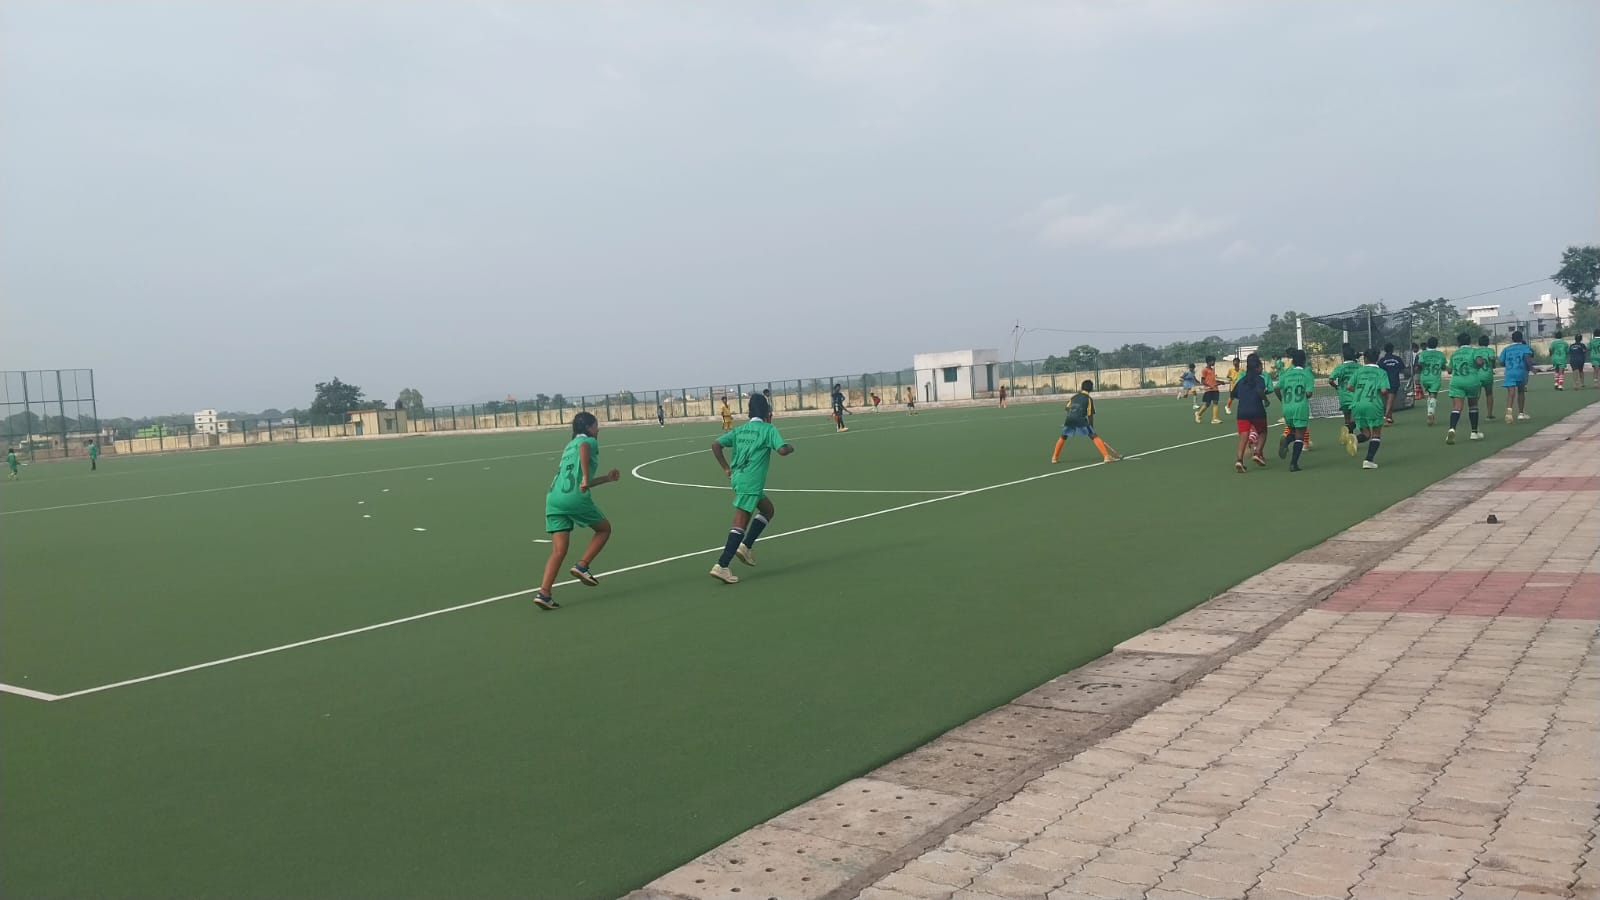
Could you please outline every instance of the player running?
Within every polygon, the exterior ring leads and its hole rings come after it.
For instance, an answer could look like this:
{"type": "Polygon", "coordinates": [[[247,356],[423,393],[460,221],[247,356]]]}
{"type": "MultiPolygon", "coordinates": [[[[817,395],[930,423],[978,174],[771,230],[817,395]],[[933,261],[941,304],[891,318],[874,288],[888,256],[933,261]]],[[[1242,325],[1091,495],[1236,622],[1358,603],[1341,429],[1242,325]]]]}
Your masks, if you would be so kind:
{"type": "Polygon", "coordinates": [[[1180,390],[1178,395],[1178,399],[1193,398],[1193,410],[1200,410],[1198,395],[1199,384],[1194,363],[1189,363],[1180,378],[1180,390]]]}
{"type": "Polygon", "coordinates": [[[770,403],[764,395],[750,397],[750,421],[720,436],[711,446],[712,453],[733,488],[735,512],[724,550],[718,562],[710,571],[710,576],[728,584],[736,584],[740,579],[727,569],[735,555],[747,565],[754,566],[753,545],[775,514],[775,507],[764,491],[772,452],[776,451],[780,457],[790,455],[794,450],[771,423],[772,413],[770,403]],[[724,448],[731,448],[734,454],[731,463],[725,455],[724,448]]]}
{"type": "Polygon", "coordinates": [[[1196,423],[1200,423],[1206,410],[1209,409],[1212,417],[1211,421],[1213,425],[1220,424],[1218,407],[1220,403],[1220,393],[1218,379],[1215,369],[1215,356],[1207,356],[1205,360],[1206,364],[1201,373],[1200,380],[1203,390],[1201,400],[1201,405],[1195,412],[1194,418],[1196,423]]]}
{"type": "Polygon", "coordinates": [[[1494,395],[1494,371],[1496,367],[1497,355],[1495,351],[1490,345],[1489,337],[1485,334],[1478,338],[1476,352],[1479,357],[1484,360],[1480,374],[1482,378],[1480,387],[1486,399],[1485,409],[1489,417],[1493,418],[1495,408],[1494,395]]]}
{"type": "Polygon", "coordinates": [[[1059,458],[1068,438],[1078,436],[1090,438],[1101,454],[1103,462],[1113,462],[1123,458],[1099,437],[1094,428],[1095,409],[1091,395],[1094,388],[1093,380],[1084,380],[1080,386],[1080,391],[1071,398],[1066,407],[1066,414],[1060,436],[1056,442],[1051,459],[1052,464],[1059,464],[1059,458]]]}
{"type": "Polygon", "coordinates": [[[1562,332],[1558,329],[1548,347],[1551,364],[1554,370],[1554,389],[1558,391],[1564,391],[1565,371],[1569,362],[1569,343],[1563,339],[1562,332]]]}
{"type": "Polygon", "coordinates": [[[1354,376],[1352,387],[1353,392],[1352,413],[1356,425],[1366,436],[1366,458],[1361,465],[1363,469],[1378,469],[1375,459],[1380,447],[1382,431],[1385,421],[1385,412],[1390,408],[1392,376],[1379,363],[1381,357],[1378,351],[1369,348],[1363,352],[1364,363],[1354,376]]]}
{"type": "Polygon", "coordinates": [[[8,480],[17,480],[19,476],[19,462],[15,448],[8,448],[6,459],[6,463],[8,470],[8,480]]]}
{"type": "MultiPolygon", "coordinates": [[[[1582,332],[1574,335],[1574,339],[1569,349],[1569,362],[1573,371],[1578,377],[1580,390],[1586,387],[1585,370],[1590,354],[1590,347],[1584,343],[1582,332]]],[[[1600,377],[1597,377],[1597,387],[1600,387],[1600,377]]]]}
{"type": "Polygon", "coordinates": [[[1449,428],[1446,434],[1446,444],[1454,444],[1464,403],[1469,411],[1469,440],[1481,440],[1479,400],[1484,369],[1481,356],[1471,342],[1471,335],[1462,332],[1458,337],[1458,346],[1449,359],[1450,380],[1449,395],[1452,405],[1449,428]]]}
{"type": "Polygon", "coordinates": [[[1445,354],[1438,349],[1438,337],[1428,337],[1426,349],[1417,354],[1415,375],[1420,393],[1426,397],[1426,424],[1431,427],[1435,424],[1437,408],[1437,398],[1443,387],[1443,372],[1447,362],[1445,354]]]}
{"type": "Polygon", "coordinates": [[[1384,420],[1385,424],[1393,424],[1393,405],[1400,392],[1402,372],[1406,369],[1405,362],[1396,354],[1392,343],[1385,343],[1383,350],[1383,354],[1378,361],[1379,368],[1383,369],[1389,380],[1389,392],[1385,398],[1384,420]]]}
{"type": "Polygon", "coordinates": [[[1525,341],[1522,331],[1513,331],[1512,342],[1501,351],[1498,358],[1504,370],[1504,385],[1507,405],[1505,419],[1507,423],[1512,423],[1515,410],[1515,421],[1526,421],[1531,418],[1526,412],[1526,397],[1533,352],[1531,348],[1525,341]]]}
{"type": "Polygon", "coordinates": [[[1282,404],[1282,414],[1289,432],[1280,440],[1279,459],[1285,458],[1292,446],[1291,473],[1302,470],[1299,464],[1304,449],[1309,442],[1310,400],[1314,390],[1315,378],[1306,365],[1306,355],[1303,349],[1292,349],[1290,353],[1292,366],[1279,374],[1276,383],[1276,392],[1282,404]]]}
{"type": "Polygon", "coordinates": [[[608,542],[612,532],[611,524],[593,501],[591,490],[599,485],[616,482],[620,477],[620,470],[614,469],[603,475],[596,475],[600,455],[597,418],[591,412],[579,412],[571,422],[573,436],[563,451],[556,474],[547,493],[546,507],[547,531],[551,536],[552,550],[545,567],[540,588],[532,600],[542,610],[556,610],[560,607],[553,597],[554,581],[569,549],[571,532],[577,527],[590,527],[594,533],[582,556],[568,572],[588,587],[599,586],[589,567],[608,542]]]}
{"type": "Polygon", "coordinates": [[[1353,415],[1352,405],[1354,400],[1353,387],[1355,375],[1361,367],[1355,349],[1347,343],[1342,349],[1343,361],[1331,372],[1328,383],[1336,390],[1345,429],[1340,434],[1340,443],[1345,448],[1348,455],[1354,457],[1357,453],[1356,427],[1353,415]]]}
{"type": "Polygon", "coordinates": [[[1262,373],[1263,369],[1262,360],[1258,354],[1250,353],[1246,360],[1246,368],[1243,374],[1234,380],[1230,388],[1230,398],[1237,406],[1237,419],[1236,426],[1238,437],[1235,471],[1243,475],[1247,470],[1244,463],[1246,449],[1251,450],[1252,459],[1257,465],[1265,467],[1264,444],[1266,429],[1266,411],[1268,404],[1266,383],[1262,373]]]}

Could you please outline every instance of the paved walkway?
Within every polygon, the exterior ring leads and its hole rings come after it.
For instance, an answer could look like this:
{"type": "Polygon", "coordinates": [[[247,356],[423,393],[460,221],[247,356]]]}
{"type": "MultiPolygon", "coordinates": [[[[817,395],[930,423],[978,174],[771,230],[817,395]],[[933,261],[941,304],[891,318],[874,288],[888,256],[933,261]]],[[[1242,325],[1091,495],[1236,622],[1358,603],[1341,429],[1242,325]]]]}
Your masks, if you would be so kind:
{"type": "Polygon", "coordinates": [[[1589,407],[1352,530],[1119,647],[1115,655],[1050,683],[896,762],[754,829],[638,893],[654,897],[830,897],[884,900],[1125,898],[1267,900],[1422,897],[1497,900],[1539,897],[1600,898],[1600,409],[1589,407]],[[1098,706],[1136,703],[1148,702],[1120,721],[1098,706]]]}

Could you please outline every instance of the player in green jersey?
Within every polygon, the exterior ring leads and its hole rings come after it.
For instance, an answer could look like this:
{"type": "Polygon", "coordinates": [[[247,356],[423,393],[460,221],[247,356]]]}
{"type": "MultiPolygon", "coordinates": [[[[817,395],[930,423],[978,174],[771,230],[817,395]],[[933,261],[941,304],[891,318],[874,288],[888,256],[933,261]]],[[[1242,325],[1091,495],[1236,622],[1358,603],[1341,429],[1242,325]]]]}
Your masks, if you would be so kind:
{"type": "Polygon", "coordinates": [[[1484,361],[1483,366],[1479,371],[1482,378],[1480,385],[1480,390],[1486,398],[1486,409],[1492,418],[1495,407],[1494,402],[1494,372],[1499,356],[1491,345],[1488,335],[1479,335],[1475,352],[1484,361]]]}
{"type": "Polygon", "coordinates": [[[1306,365],[1306,353],[1299,348],[1291,351],[1292,367],[1281,372],[1276,381],[1276,391],[1282,403],[1282,415],[1290,432],[1281,439],[1279,449],[1279,459],[1287,456],[1292,444],[1293,454],[1290,467],[1291,472],[1300,471],[1299,463],[1308,438],[1311,414],[1310,400],[1314,390],[1314,377],[1306,365]]]}
{"type": "Polygon", "coordinates": [[[764,395],[752,395],[749,404],[750,421],[720,436],[711,446],[713,455],[729,480],[735,496],[733,521],[722,556],[710,572],[711,576],[730,585],[740,580],[727,569],[735,555],[747,565],[754,566],[753,545],[775,514],[775,507],[765,492],[771,452],[775,451],[781,456],[790,455],[794,450],[771,423],[772,413],[770,403],[764,395]],[[733,450],[731,463],[724,452],[725,448],[733,450]]]}
{"type": "Polygon", "coordinates": [[[588,568],[612,535],[611,524],[593,501],[591,489],[620,479],[620,470],[614,469],[603,475],[596,474],[600,455],[598,438],[599,422],[593,414],[585,411],[575,415],[571,423],[573,436],[564,449],[546,498],[547,532],[551,535],[552,550],[544,570],[541,586],[534,596],[534,602],[543,610],[558,609],[559,605],[553,598],[554,581],[569,549],[571,532],[576,527],[587,527],[593,530],[593,536],[579,561],[568,571],[586,586],[598,586],[598,581],[588,568]]]}
{"type": "Polygon", "coordinates": [[[15,448],[8,448],[8,452],[6,456],[6,462],[8,469],[8,480],[17,480],[19,471],[19,462],[15,448]]]}
{"type": "Polygon", "coordinates": [[[1365,436],[1367,448],[1366,457],[1362,464],[1363,469],[1377,469],[1375,458],[1379,450],[1387,405],[1391,391],[1391,377],[1378,363],[1382,355],[1379,351],[1369,348],[1363,352],[1364,363],[1352,379],[1352,397],[1351,413],[1357,427],[1365,436]]]}
{"type": "Polygon", "coordinates": [[[1561,331],[1557,330],[1549,345],[1548,350],[1551,364],[1554,369],[1554,386],[1556,391],[1564,391],[1565,372],[1569,362],[1569,344],[1563,337],[1561,331]]]}
{"type": "Polygon", "coordinates": [[[1479,401],[1481,390],[1481,381],[1486,377],[1481,354],[1472,345],[1470,333],[1459,333],[1458,346],[1449,359],[1450,380],[1449,385],[1449,395],[1452,405],[1449,428],[1446,435],[1446,444],[1453,444],[1464,404],[1469,408],[1470,440],[1480,440],[1484,437],[1479,430],[1480,420],[1479,401]]]}
{"type": "Polygon", "coordinates": [[[1447,361],[1444,353],[1438,349],[1438,337],[1429,337],[1426,346],[1417,356],[1415,375],[1420,389],[1426,397],[1427,424],[1431,426],[1435,423],[1437,408],[1437,395],[1441,392],[1443,385],[1443,371],[1447,361]]]}
{"type": "Polygon", "coordinates": [[[91,471],[97,471],[97,463],[100,453],[100,447],[96,441],[90,439],[87,449],[88,456],[91,463],[91,471]]]}
{"type": "Polygon", "coordinates": [[[1361,366],[1357,358],[1357,353],[1351,345],[1347,344],[1343,348],[1343,361],[1334,368],[1329,378],[1329,385],[1336,389],[1344,426],[1340,436],[1340,444],[1345,447],[1347,454],[1353,457],[1357,454],[1356,428],[1352,411],[1353,394],[1352,389],[1354,376],[1359,370],[1361,366]]]}

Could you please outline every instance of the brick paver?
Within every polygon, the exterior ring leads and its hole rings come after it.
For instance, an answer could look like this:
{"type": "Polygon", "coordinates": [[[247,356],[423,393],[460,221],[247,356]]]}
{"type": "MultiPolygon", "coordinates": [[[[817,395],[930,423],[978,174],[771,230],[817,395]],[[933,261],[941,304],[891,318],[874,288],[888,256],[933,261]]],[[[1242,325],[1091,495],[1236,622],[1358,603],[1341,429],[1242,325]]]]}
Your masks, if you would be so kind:
{"type": "Polygon", "coordinates": [[[1236,900],[1430,897],[1493,900],[1540,897],[1600,898],[1600,456],[1593,416],[1585,416],[1522,473],[1447,518],[1373,570],[1301,614],[1125,728],[1027,783],[1016,795],[856,895],[863,900],[1033,898],[1232,898],[1236,900]]]}

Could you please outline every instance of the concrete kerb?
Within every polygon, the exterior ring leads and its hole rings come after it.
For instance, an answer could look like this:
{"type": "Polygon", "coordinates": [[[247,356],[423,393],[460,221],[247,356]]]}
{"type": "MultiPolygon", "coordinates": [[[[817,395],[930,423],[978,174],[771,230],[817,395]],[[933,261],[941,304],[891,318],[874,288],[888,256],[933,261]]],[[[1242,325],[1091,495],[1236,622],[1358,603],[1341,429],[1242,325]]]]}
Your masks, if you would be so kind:
{"type": "Polygon", "coordinates": [[[1513,477],[1537,457],[1529,453],[1569,438],[1586,419],[1599,417],[1600,407],[1591,405],[1390,507],[1377,519],[1397,524],[1373,541],[1371,522],[1346,531],[1263,572],[1162,625],[1122,642],[1108,654],[1050,681],[859,778],[788,811],[629,894],[624,900],[707,900],[735,896],[780,897],[786,900],[848,900],[1012,798],[1035,779],[1121,730],[1382,562],[1406,543],[1513,477]],[[816,872],[818,861],[794,853],[787,841],[755,840],[751,835],[786,832],[849,850],[816,872]],[[761,852],[782,843],[779,853],[761,852]],[[879,827],[896,814],[894,826],[879,827]],[[804,866],[807,876],[789,870],[804,866]]]}

